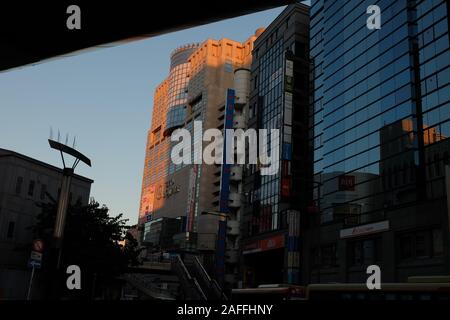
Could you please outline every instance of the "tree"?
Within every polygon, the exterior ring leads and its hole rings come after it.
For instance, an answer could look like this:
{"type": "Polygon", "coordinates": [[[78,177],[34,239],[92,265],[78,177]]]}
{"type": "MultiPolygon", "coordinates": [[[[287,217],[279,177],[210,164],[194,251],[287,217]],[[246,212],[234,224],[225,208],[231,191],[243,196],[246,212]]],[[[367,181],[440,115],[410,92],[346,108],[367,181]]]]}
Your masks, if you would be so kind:
{"type": "MultiPolygon", "coordinates": [[[[126,270],[129,265],[139,265],[138,257],[140,252],[137,241],[128,232],[127,219],[123,219],[121,214],[115,217],[109,216],[109,210],[105,205],[101,206],[93,200],[90,204],[84,206],[78,203],[68,208],[63,243],[61,261],[62,273],[70,265],[79,265],[82,275],[82,289],[75,292],[63,290],[64,296],[80,298],[91,298],[102,288],[114,285],[117,281],[117,277],[126,270]],[[125,240],[124,247],[119,243],[125,240]]],[[[36,237],[43,239],[48,244],[52,244],[52,235],[55,222],[57,206],[55,202],[39,204],[42,210],[33,231],[36,237]]],[[[55,270],[51,268],[56,262],[52,259],[52,253],[49,249],[50,246],[46,246],[47,252],[44,253],[44,261],[43,270],[49,281],[54,275],[55,270]]],[[[59,287],[64,287],[59,283],[59,287]]]]}

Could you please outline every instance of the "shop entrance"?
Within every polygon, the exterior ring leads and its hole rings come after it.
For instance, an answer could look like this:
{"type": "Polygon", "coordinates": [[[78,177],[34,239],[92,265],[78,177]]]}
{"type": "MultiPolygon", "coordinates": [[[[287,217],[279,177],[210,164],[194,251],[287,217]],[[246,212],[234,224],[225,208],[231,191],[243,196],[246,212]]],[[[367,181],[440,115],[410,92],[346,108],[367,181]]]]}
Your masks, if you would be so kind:
{"type": "Polygon", "coordinates": [[[285,252],[284,248],[275,249],[261,252],[245,254],[244,259],[244,287],[256,287],[265,284],[279,284],[284,282],[284,256],[285,252]]]}

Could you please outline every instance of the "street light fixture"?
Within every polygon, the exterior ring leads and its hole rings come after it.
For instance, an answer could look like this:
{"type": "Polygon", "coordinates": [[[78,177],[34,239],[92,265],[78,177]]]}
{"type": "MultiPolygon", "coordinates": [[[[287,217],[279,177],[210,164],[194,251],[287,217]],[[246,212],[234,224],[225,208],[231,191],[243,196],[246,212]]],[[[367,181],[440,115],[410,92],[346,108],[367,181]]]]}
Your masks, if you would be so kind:
{"type": "Polygon", "coordinates": [[[62,249],[62,241],[64,233],[64,229],[68,206],[69,204],[69,200],[71,181],[74,174],[74,171],[80,161],[91,167],[91,162],[89,158],[73,148],[54,140],[49,139],[48,141],[51,148],[59,151],[60,153],[63,165],[63,178],[58,203],[55,225],[53,235],[54,241],[54,247],[56,251],[56,270],[60,269],[62,249]],[[75,158],[73,165],[67,168],[64,154],[67,154],[75,158]]]}
{"type": "Polygon", "coordinates": [[[216,216],[226,219],[228,218],[228,214],[226,213],[215,211],[203,211],[202,210],[201,215],[209,215],[216,216]]]}
{"type": "Polygon", "coordinates": [[[215,211],[202,211],[200,215],[210,215],[219,217],[219,221],[217,242],[216,249],[216,263],[215,261],[216,269],[216,276],[222,289],[224,284],[225,266],[226,241],[227,225],[227,219],[230,217],[227,213],[215,211]]]}

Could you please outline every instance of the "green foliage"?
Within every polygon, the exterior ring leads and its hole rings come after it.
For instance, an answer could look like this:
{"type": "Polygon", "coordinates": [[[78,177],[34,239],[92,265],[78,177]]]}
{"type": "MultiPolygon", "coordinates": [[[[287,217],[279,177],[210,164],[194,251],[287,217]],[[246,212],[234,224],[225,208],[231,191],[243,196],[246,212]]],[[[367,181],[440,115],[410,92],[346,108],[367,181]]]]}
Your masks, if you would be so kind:
{"type": "MultiPolygon", "coordinates": [[[[137,241],[127,232],[130,228],[127,224],[128,219],[123,219],[121,214],[115,217],[108,216],[109,210],[105,205],[101,206],[96,202],[92,202],[86,206],[78,204],[69,207],[67,213],[63,243],[62,256],[62,264],[63,268],[69,265],[79,265],[83,273],[83,279],[88,282],[86,287],[90,287],[93,278],[103,283],[110,281],[125,271],[128,266],[134,266],[139,264],[138,256],[140,252],[137,241]],[[125,239],[125,247],[120,244],[125,239]]],[[[53,203],[43,203],[39,205],[42,210],[34,229],[35,237],[44,239],[45,243],[52,244],[52,235],[56,217],[57,204],[53,203]]]]}

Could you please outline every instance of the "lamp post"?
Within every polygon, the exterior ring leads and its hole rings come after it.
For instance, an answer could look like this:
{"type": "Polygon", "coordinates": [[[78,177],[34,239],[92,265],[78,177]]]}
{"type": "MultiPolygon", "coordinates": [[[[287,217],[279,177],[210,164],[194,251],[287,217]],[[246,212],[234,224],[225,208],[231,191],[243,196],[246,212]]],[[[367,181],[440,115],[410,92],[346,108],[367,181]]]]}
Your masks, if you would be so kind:
{"type": "MultiPolygon", "coordinates": [[[[48,141],[51,148],[59,151],[60,153],[63,165],[63,175],[60,194],[59,196],[55,224],[53,234],[53,252],[55,260],[56,276],[57,278],[58,276],[62,261],[62,253],[64,230],[69,202],[70,200],[70,191],[71,183],[75,168],[76,168],[80,161],[91,167],[91,160],[73,148],[54,140],[49,139],[48,141]],[[76,158],[71,167],[67,167],[64,155],[64,153],[76,158]]],[[[57,294],[58,290],[57,284],[55,288],[57,294]]],[[[56,279],[56,284],[59,283],[58,279],[56,279]]]]}
{"type": "Polygon", "coordinates": [[[216,260],[215,262],[216,276],[220,285],[223,291],[225,268],[225,264],[226,242],[227,224],[228,214],[222,212],[212,211],[204,211],[200,214],[205,215],[209,215],[218,216],[219,218],[218,233],[216,249],[216,260]]]}

